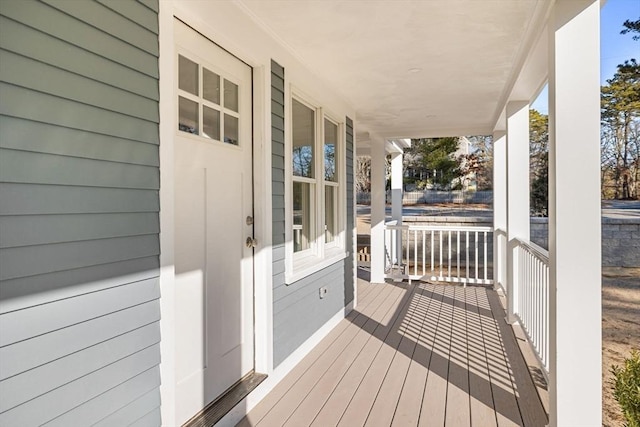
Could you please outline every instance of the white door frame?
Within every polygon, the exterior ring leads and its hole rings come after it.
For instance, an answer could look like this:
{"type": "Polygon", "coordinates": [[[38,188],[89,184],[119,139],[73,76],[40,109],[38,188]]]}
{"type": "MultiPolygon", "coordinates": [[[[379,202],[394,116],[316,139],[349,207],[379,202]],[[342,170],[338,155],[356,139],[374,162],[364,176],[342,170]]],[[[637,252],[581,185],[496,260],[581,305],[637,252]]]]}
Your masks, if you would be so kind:
{"type": "MultiPolygon", "coordinates": [[[[159,37],[160,55],[159,59],[160,129],[160,258],[161,317],[160,324],[162,340],[160,344],[162,361],[160,366],[161,382],[160,388],[162,404],[161,410],[163,425],[175,425],[175,420],[175,308],[174,227],[174,166],[173,168],[176,100],[174,95],[175,73],[175,41],[173,31],[173,18],[177,17],[224,48],[234,45],[231,39],[208,25],[205,20],[189,11],[186,7],[171,1],[160,1],[159,6],[159,37]]],[[[253,68],[253,149],[254,165],[253,169],[254,189],[254,236],[258,242],[254,257],[254,309],[255,339],[254,354],[256,371],[269,374],[273,371],[272,324],[272,284],[269,279],[272,275],[271,232],[271,132],[269,116],[270,98],[270,64],[261,63],[246,55],[229,50],[253,68]]]]}

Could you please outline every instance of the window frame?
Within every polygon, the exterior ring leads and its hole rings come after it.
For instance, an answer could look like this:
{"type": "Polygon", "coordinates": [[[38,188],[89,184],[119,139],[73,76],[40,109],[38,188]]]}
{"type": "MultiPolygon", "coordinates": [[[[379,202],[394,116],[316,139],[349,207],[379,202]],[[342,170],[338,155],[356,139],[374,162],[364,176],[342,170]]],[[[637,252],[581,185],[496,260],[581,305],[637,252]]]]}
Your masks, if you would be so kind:
{"type": "Polygon", "coordinates": [[[286,131],[285,137],[285,283],[289,285],[305,277],[323,269],[349,256],[345,250],[346,240],[346,129],[344,121],[336,119],[338,116],[329,112],[319,103],[292,85],[286,97],[288,101],[285,110],[286,131]],[[314,111],[314,178],[293,176],[293,99],[314,111]],[[312,187],[311,210],[313,228],[313,236],[310,248],[294,253],[293,210],[293,182],[309,183],[312,187]],[[325,181],[324,164],[325,129],[324,124],[325,119],[337,126],[336,157],[336,182],[325,181]],[[327,243],[325,237],[325,188],[329,185],[336,189],[336,204],[334,208],[337,231],[332,242],[327,243]]]}
{"type": "Polygon", "coordinates": [[[240,105],[238,105],[238,112],[224,106],[224,86],[225,80],[238,86],[238,96],[240,99],[240,90],[246,90],[240,87],[240,82],[233,76],[226,73],[221,69],[200,56],[184,48],[180,47],[175,51],[175,63],[176,83],[174,87],[175,107],[175,119],[177,125],[175,129],[176,135],[197,141],[215,144],[234,150],[242,150],[241,145],[246,143],[246,141],[238,141],[236,144],[224,142],[224,119],[226,115],[234,117],[238,120],[238,130],[240,127],[240,121],[247,119],[240,116],[240,105]],[[196,64],[198,68],[198,94],[195,95],[179,87],[178,77],[179,75],[179,57],[181,56],[196,64]],[[180,120],[179,101],[180,97],[192,102],[195,102],[198,106],[198,133],[190,133],[179,129],[180,120]],[[217,74],[220,80],[220,85],[221,91],[219,100],[219,104],[209,100],[204,97],[204,71],[205,68],[209,71],[217,74]],[[204,123],[204,108],[206,107],[219,112],[219,135],[220,139],[216,139],[209,137],[203,135],[204,123]]]}

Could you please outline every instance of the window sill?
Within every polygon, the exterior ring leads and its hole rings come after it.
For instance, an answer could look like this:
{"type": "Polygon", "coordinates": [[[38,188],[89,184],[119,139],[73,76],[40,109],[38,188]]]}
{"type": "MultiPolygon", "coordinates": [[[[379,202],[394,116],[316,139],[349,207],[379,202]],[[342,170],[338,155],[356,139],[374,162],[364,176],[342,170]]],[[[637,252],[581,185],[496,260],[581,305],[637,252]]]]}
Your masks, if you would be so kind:
{"type": "Polygon", "coordinates": [[[290,285],[304,278],[344,259],[349,256],[349,252],[345,252],[343,248],[334,248],[326,250],[324,258],[319,258],[315,256],[310,256],[296,260],[293,272],[286,274],[285,279],[286,285],[290,285]]]}

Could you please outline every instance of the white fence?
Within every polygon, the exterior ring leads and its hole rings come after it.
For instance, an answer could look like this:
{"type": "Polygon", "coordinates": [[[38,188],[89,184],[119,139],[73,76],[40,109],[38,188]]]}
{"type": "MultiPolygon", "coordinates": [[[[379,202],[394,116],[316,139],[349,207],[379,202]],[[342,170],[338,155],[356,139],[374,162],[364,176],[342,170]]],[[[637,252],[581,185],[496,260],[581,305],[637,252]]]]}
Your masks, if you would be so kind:
{"type": "Polygon", "coordinates": [[[479,284],[488,285],[493,284],[492,255],[493,228],[489,227],[469,226],[397,225],[389,222],[385,228],[385,276],[397,280],[428,280],[469,284],[479,284]]]}
{"type": "Polygon", "coordinates": [[[517,272],[517,278],[515,290],[515,303],[514,312],[524,330],[547,374],[549,370],[549,262],[548,251],[531,242],[516,239],[515,271],[517,272]]]}
{"type": "MultiPolygon", "coordinates": [[[[385,224],[385,277],[397,280],[427,280],[456,283],[489,285],[493,284],[493,227],[481,226],[415,225],[398,225],[394,222],[385,224]]],[[[514,313],[526,334],[544,370],[544,375],[549,376],[549,252],[532,242],[515,239],[514,267],[516,274],[514,286],[514,313]]]]}

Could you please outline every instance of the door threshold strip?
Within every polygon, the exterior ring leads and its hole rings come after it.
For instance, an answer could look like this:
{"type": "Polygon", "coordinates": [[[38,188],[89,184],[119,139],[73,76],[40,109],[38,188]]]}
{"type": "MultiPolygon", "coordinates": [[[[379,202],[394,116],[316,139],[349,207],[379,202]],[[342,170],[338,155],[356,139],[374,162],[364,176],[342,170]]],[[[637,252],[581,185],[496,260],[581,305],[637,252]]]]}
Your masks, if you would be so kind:
{"type": "Polygon", "coordinates": [[[185,423],[182,427],[212,427],[219,421],[263,381],[267,378],[266,374],[251,372],[244,377],[215,400],[208,405],[201,411],[185,423]]]}

